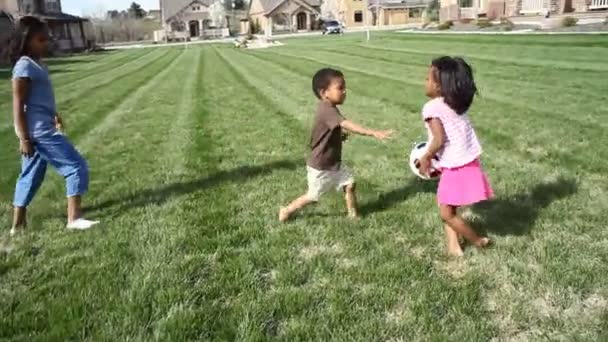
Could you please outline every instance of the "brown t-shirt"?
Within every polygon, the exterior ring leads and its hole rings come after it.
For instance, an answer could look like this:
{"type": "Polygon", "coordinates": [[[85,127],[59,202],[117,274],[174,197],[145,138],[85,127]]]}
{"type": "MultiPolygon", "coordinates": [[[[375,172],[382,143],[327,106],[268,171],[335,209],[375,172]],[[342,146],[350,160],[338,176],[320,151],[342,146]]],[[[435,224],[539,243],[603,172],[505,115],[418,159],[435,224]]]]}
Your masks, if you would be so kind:
{"type": "Polygon", "coordinates": [[[341,124],[345,119],[336,107],[322,100],[318,105],[317,113],[313,125],[310,144],[312,152],[308,161],[308,166],[318,170],[333,171],[338,171],[340,167],[342,151],[342,135],[341,124]]]}

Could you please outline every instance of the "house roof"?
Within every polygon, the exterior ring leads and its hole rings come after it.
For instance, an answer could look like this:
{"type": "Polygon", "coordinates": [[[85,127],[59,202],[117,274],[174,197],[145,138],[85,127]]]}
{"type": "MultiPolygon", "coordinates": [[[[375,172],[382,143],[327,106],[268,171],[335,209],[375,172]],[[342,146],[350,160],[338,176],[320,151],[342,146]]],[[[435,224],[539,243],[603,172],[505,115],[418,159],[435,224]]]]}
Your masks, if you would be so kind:
{"type": "Polygon", "coordinates": [[[44,13],[46,14],[42,14],[36,15],[38,18],[44,21],[62,21],[77,22],[86,21],[88,20],[77,16],[76,16],[64,13],[44,13]]]}
{"type": "MultiPolygon", "coordinates": [[[[281,5],[288,0],[259,0],[261,4],[265,14],[269,14],[270,13],[281,5]]],[[[295,0],[306,4],[307,5],[311,7],[317,7],[321,6],[321,1],[319,0],[295,0]]]]}
{"type": "Polygon", "coordinates": [[[382,8],[396,9],[407,8],[425,8],[433,1],[427,0],[370,0],[369,4],[369,8],[374,8],[378,5],[378,1],[380,1],[379,6],[382,8]]]}
{"type": "Polygon", "coordinates": [[[196,2],[199,2],[206,6],[210,6],[211,2],[210,0],[161,0],[160,5],[161,6],[160,10],[162,14],[163,21],[167,21],[176,15],[187,7],[196,2]]]}

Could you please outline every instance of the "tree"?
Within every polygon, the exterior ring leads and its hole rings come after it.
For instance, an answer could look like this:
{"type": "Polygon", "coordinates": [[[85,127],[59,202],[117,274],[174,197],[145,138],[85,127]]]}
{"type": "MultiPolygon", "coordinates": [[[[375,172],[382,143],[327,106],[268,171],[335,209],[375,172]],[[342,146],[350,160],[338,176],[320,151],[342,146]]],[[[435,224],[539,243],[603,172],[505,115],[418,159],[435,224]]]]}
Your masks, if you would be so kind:
{"type": "Polygon", "coordinates": [[[427,12],[427,17],[430,22],[438,22],[439,20],[440,5],[439,0],[434,0],[429,3],[429,4],[426,10],[427,12]]]}
{"type": "Polygon", "coordinates": [[[322,2],[321,9],[321,15],[322,19],[339,19],[340,9],[340,0],[327,0],[322,2]]]}
{"type": "Polygon", "coordinates": [[[114,20],[119,19],[120,13],[118,10],[112,10],[107,12],[106,19],[110,20],[114,20]]]}
{"type": "Polygon", "coordinates": [[[136,19],[142,19],[144,18],[146,14],[145,12],[139,4],[133,1],[128,10],[129,14],[130,17],[136,19]]]}

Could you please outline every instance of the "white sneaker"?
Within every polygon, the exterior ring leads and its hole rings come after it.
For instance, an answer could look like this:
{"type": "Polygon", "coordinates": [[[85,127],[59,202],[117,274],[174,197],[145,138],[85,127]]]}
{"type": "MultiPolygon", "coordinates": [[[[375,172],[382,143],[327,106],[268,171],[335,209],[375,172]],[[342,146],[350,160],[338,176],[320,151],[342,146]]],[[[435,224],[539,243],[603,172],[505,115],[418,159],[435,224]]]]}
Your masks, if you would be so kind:
{"type": "Polygon", "coordinates": [[[12,227],[9,233],[10,237],[14,237],[18,234],[20,233],[21,229],[13,228],[12,227]]]}
{"type": "Polygon", "coordinates": [[[67,229],[74,230],[87,230],[100,223],[99,221],[92,221],[81,218],[67,224],[67,229]]]}

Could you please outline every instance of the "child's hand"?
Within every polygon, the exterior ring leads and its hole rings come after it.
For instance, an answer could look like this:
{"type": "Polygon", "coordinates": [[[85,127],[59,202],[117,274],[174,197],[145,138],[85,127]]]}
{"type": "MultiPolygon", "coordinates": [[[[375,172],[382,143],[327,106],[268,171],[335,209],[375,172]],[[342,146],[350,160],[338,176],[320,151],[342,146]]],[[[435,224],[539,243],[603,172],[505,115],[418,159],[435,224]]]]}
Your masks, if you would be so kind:
{"type": "Polygon", "coordinates": [[[26,157],[31,157],[34,153],[33,145],[32,144],[30,140],[20,140],[20,143],[19,150],[21,154],[22,155],[26,157]]]}
{"type": "Polygon", "coordinates": [[[420,159],[419,160],[419,169],[421,174],[425,176],[429,177],[432,165],[431,160],[431,158],[426,156],[424,156],[420,159]]]}
{"type": "Polygon", "coordinates": [[[347,141],[349,138],[349,134],[346,132],[342,132],[341,138],[343,142],[347,141]]]}
{"type": "Polygon", "coordinates": [[[64,123],[62,117],[57,113],[55,116],[55,125],[57,130],[62,131],[64,130],[64,123]]]}
{"type": "Polygon", "coordinates": [[[389,131],[375,131],[373,134],[374,137],[379,140],[386,140],[390,138],[393,134],[394,132],[391,130],[387,130],[389,131]]]}

